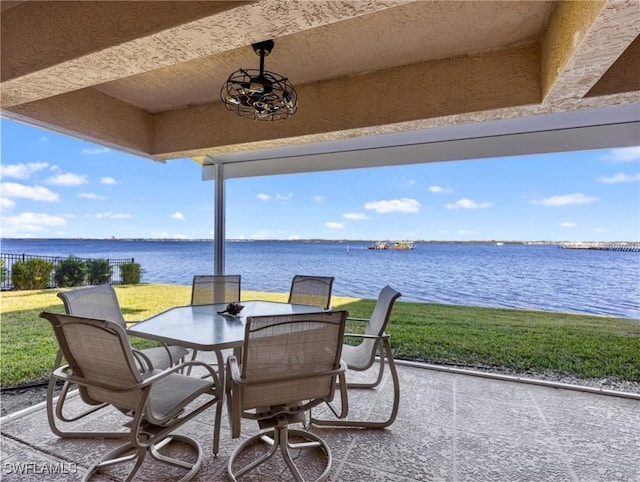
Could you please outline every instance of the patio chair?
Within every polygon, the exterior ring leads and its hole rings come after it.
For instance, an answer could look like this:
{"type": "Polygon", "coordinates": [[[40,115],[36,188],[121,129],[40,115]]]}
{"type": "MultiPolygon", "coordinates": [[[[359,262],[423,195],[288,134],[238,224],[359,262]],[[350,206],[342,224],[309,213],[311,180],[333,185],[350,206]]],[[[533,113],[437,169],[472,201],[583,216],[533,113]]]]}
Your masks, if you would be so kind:
{"type": "MultiPolygon", "coordinates": [[[[241,275],[196,275],[193,279],[192,285],[191,306],[239,302],[241,295],[241,275]]],[[[223,366],[224,362],[221,353],[217,351],[215,353],[217,360],[218,366],[223,366]]],[[[199,351],[194,349],[192,355],[191,360],[195,360],[199,351]]],[[[187,374],[192,374],[190,369],[187,374]]]]}
{"type": "Polygon", "coordinates": [[[302,314],[247,317],[243,347],[243,359],[241,364],[235,356],[229,356],[225,387],[232,438],[239,438],[242,418],[257,420],[261,431],[243,442],[230,457],[228,464],[228,474],[233,481],[252,470],[273,456],[279,449],[282,456],[296,480],[304,480],[289,451],[320,447],[326,455],[327,461],[326,467],[317,480],[324,480],[330,470],[332,459],[329,447],[320,437],[305,430],[289,429],[288,424],[303,422],[304,412],[319,404],[334,399],[337,378],[342,379],[340,384],[343,407],[347,407],[348,403],[344,377],[345,365],[340,358],[347,311],[335,311],[302,314]],[[234,468],[235,463],[249,446],[265,442],[270,448],[266,453],[239,469],[234,468]],[[290,443],[290,435],[307,441],[300,443],[290,443]]]}
{"type": "Polygon", "coordinates": [[[224,303],[239,302],[241,293],[241,275],[196,275],[193,279],[192,288],[191,305],[200,305],[224,303]]]}
{"type": "Polygon", "coordinates": [[[322,307],[329,310],[331,300],[332,288],[334,277],[309,276],[305,275],[295,275],[292,280],[288,303],[309,305],[322,307]]]}
{"type": "MultiPolygon", "coordinates": [[[[67,314],[77,316],[107,320],[116,323],[126,330],[126,326],[115,291],[112,286],[104,284],[81,288],[70,291],[57,293],[62,300],[67,314]]],[[[69,431],[59,428],[56,424],[56,417],[63,422],[74,422],[103,407],[101,404],[83,412],[79,412],[72,416],[65,415],[64,406],[68,392],[73,384],[69,383],[64,383],[55,405],[55,387],[57,379],[51,374],[49,381],[47,395],[47,412],[49,424],[53,433],[60,437],[79,437],[122,438],[123,432],[117,432],[110,434],[105,433],[69,431]]],[[[153,369],[165,369],[175,364],[186,356],[188,350],[183,346],[163,346],[133,351],[138,368],[142,371],[149,371],[153,369]]],[[[62,364],[63,353],[59,349],[54,364],[54,370],[62,364]]],[[[94,405],[83,398],[83,392],[79,392],[85,404],[94,405]]]]}
{"type": "MultiPolygon", "coordinates": [[[[393,385],[393,402],[390,417],[385,421],[338,420],[318,419],[311,417],[311,423],[321,426],[342,426],[372,428],[382,428],[390,426],[395,421],[399,407],[400,393],[399,381],[389,341],[389,336],[385,331],[394,302],[402,295],[391,287],[387,286],[380,291],[374,310],[370,319],[356,318],[347,319],[358,322],[366,322],[364,334],[345,333],[345,338],[358,338],[362,341],[357,345],[344,344],[342,351],[342,358],[349,370],[364,372],[370,369],[378,355],[378,373],[375,381],[368,383],[347,383],[347,389],[376,388],[382,381],[386,359],[391,374],[393,385]]],[[[332,411],[336,412],[336,407],[330,407],[332,411]]]]}
{"type": "MultiPolygon", "coordinates": [[[[180,480],[190,480],[198,470],[203,460],[202,448],[197,441],[173,432],[179,427],[216,403],[217,413],[221,408],[223,391],[215,372],[211,371],[211,382],[177,373],[188,366],[197,364],[207,366],[198,362],[185,362],[163,370],[155,369],[140,373],[125,329],[117,322],[44,312],[39,315],[51,323],[60,348],[68,364],[57,368],[54,372],[55,377],[67,383],[76,383],[84,398],[95,404],[106,404],[133,418],[126,426],[129,430],[129,440],[101,457],[89,467],[83,480],[87,480],[101,468],[131,461],[136,461],[126,480],[132,480],[148,455],[158,461],[189,470],[180,480]],[[196,454],[195,462],[188,462],[170,457],[159,452],[174,441],[188,445],[196,454]]],[[[213,453],[217,455],[219,443],[218,431],[214,430],[213,439],[213,453]]]]}

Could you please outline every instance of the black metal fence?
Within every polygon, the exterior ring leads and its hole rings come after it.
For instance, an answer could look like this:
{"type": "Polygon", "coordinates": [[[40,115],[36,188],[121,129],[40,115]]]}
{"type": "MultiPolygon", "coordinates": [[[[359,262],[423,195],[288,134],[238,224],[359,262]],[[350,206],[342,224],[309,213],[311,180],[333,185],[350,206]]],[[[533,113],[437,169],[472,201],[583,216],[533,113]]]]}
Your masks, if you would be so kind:
{"type": "MultiPolygon", "coordinates": [[[[55,287],[56,285],[54,277],[55,273],[55,267],[58,262],[68,258],[62,257],[24,254],[15,254],[1,253],[0,257],[4,271],[0,285],[0,289],[5,290],[9,290],[13,288],[11,278],[11,274],[13,263],[20,261],[25,261],[36,258],[52,263],[54,266],[54,270],[52,270],[49,282],[48,287],[55,287]]],[[[135,263],[134,258],[129,258],[125,259],[107,259],[112,270],[109,284],[121,284],[122,280],[120,266],[127,263],[135,263]]],[[[78,258],[84,261],[96,258],[78,258]]],[[[87,280],[83,284],[89,284],[87,280]]]]}

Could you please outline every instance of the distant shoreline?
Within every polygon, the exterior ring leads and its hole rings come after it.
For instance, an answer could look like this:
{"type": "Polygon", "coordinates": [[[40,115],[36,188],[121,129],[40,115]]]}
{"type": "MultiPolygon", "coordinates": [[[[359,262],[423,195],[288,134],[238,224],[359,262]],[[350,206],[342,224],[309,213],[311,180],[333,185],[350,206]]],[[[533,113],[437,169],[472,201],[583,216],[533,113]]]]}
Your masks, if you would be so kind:
{"type": "MultiPolygon", "coordinates": [[[[486,240],[420,240],[410,240],[417,244],[466,244],[475,245],[479,244],[530,245],[555,245],[571,243],[619,243],[638,244],[640,241],[617,240],[609,241],[595,241],[589,240],[585,241],[567,240],[554,241],[548,240],[500,240],[496,239],[486,240]]],[[[108,238],[78,238],[74,237],[66,238],[43,238],[30,237],[26,238],[1,238],[0,242],[5,240],[16,241],[45,241],[49,240],[56,241],[60,240],[77,241],[114,241],[137,242],[183,242],[187,243],[196,242],[214,242],[214,238],[116,238],[112,237],[108,238]]],[[[226,243],[280,242],[283,243],[373,243],[380,240],[372,239],[323,239],[319,238],[299,239],[259,239],[227,238],[226,243]]]]}

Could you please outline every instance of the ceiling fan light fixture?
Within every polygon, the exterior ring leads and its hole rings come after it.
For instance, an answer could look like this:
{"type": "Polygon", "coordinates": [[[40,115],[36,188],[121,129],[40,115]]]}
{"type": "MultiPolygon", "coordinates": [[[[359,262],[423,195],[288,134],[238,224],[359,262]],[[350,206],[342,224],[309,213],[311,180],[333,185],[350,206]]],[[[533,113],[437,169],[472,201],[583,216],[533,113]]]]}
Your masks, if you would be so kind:
{"type": "Polygon", "coordinates": [[[297,110],[298,104],[296,90],[288,79],[276,73],[264,70],[264,58],[272,51],[274,44],[273,39],[253,44],[252,46],[256,54],[260,56],[260,69],[241,69],[232,73],[222,87],[220,96],[227,110],[231,111],[242,117],[258,120],[268,121],[283,120],[293,115],[297,110]]]}

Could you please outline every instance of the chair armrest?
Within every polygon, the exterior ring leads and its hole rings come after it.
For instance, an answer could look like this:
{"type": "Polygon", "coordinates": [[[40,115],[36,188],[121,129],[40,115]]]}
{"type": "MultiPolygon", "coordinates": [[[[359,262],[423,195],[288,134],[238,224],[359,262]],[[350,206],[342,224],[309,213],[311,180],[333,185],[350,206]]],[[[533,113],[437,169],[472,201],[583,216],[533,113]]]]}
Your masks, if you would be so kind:
{"type": "Polygon", "coordinates": [[[64,380],[70,381],[79,385],[91,387],[96,387],[118,392],[125,392],[142,389],[161,379],[166,377],[189,366],[201,366],[208,370],[213,380],[216,387],[216,391],[220,389],[219,379],[217,374],[208,364],[198,361],[189,361],[168,368],[164,370],[155,370],[145,373],[151,373],[151,375],[143,379],[140,383],[130,386],[123,387],[119,386],[114,386],[109,384],[99,383],[73,374],[69,365],[65,365],[54,370],[53,375],[57,378],[64,380]]]}
{"type": "Polygon", "coordinates": [[[125,392],[142,388],[144,382],[132,386],[122,387],[118,387],[108,384],[101,383],[78,376],[73,373],[69,365],[63,365],[53,371],[53,376],[59,379],[71,382],[81,386],[102,388],[116,392],[125,392]]]}
{"type": "Polygon", "coordinates": [[[390,336],[385,333],[379,336],[375,335],[360,334],[352,333],[346,333],[345,332],[344,337],[355,337],[369,339],[381,339],[390,338],[388,337],[390,336]]]}
{"type": "MultiPolygon", "coordinates": [[[[337,418],[342,419],[347,417],[349,408],[348,403],[348,395],[347,388],[348,388],[346,380],[345,373],[341,373],[338,377],[338,382],[340,390],[341,402],[341,407],[339,413],[333,403],[327,401],[327,405],[329,408],[337,418]]],[[[346,363],[341,360],[341,366],[344,365],[346,369],[346,363]]]]}
{"type": "Polygon", "coordinates": [[[347,317],[347,321],[356,321],[363,322],[367,322],[370,320],[367,318],[349,317],[347,317]]]}
{"type": "Polygon", "coordinates": [[[153,365],[151,361],[142,351],[132,348],[132,350],[134,357],[139,364],[143,372],[147,372],[154,369],[153,365]]]}
{"type": "MultiPolygon", "coordinates": [[[[138,350],[133,349],[135,355],[142,367],[142,362],[147,365],[147,369],[142,371],[148,371],[154,368],[149,358],[138,350]]],[[[174,360],[170,350],[166,343],[159,343],[161,347],[163,347],[167,353],[167,356],[171,365],[175,364],[178,360],[174,360]]],[[[129,337],[135,337],[144,339],[154,341],[140,336],[140,333],[135,332],[131,332],[125,327],[125,331],[129,337]]],[[[125,322],[128,324],[135,324],[139,322],[125,322]]]]}
{"type": "Polygon", "coordinates": [[[174,366],[167,369],[165,371],[173,372],[180,371],[184,368],[196,366],[200,366],[210,373],[204,377],[211,376],[216,388],[221,387],[220,380],[218,375],[216,371],[207,363],[196,360],[192,360],[190,361],[186,361],[174,366]]]}

